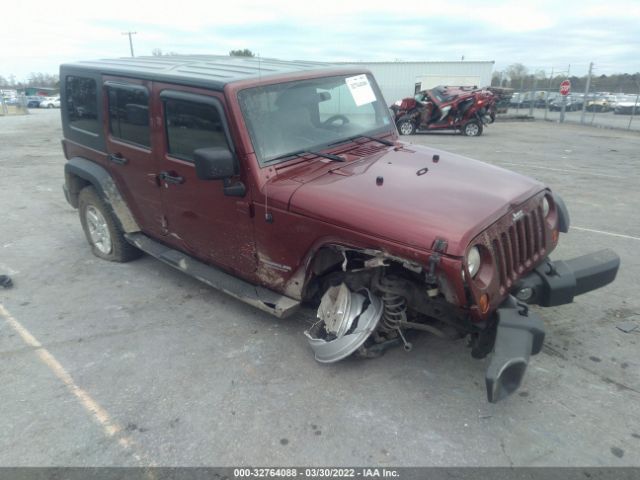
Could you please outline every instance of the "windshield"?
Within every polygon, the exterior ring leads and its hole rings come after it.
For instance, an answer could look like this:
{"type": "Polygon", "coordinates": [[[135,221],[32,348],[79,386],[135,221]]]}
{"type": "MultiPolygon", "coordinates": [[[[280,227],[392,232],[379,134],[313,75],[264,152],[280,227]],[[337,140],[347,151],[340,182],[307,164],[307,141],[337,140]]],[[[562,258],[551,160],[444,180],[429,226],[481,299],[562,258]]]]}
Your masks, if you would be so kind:
{"type": "Polygon", "coordinates": [[[255,152],[261,165],[286,160],[289,153],[321,149],[359,135],[370,135],[389,129],[392,123],[388,110],[371,75],[362,74],[354,76],[337,76],[290,82],[251,88],[239,92],[238,96],[241,108],[250,133],[255,152]]]}

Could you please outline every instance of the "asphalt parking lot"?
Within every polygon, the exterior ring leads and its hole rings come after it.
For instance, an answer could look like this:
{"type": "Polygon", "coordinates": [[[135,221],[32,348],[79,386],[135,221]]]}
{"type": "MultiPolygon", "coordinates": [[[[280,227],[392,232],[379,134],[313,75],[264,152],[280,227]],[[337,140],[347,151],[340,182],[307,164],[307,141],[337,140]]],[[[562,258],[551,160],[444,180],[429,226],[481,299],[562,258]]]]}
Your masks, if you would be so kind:
{"type": "Polygon", "coordinates": [[[640,134],[539,121],[493,124],[478,139],[446,134],[412,136],[407,139],[463,154],[536,177],[563,195],[572,215],[572,231],[562,238],[553,258],[566,258],[603,248],[612,248],[621,256],[622,266],[615,284],[578,298],[574,304],[539,311],[547,326],[547,341],[542,353],[533,359],[519,393],[496,405],[486,403],[483,379],[487,362],[472,359],[463,340],[452,342],[425,335],[418,338],[411,353],[397,349],[376,360],[351,359],[328,366],[316,363],[302,333],[307,324],[298,319],[279,320],[207,287],[148,256],[127,264],[106,263],[90,254],[76,213],[62,195],[63,165],[59,111],[38,110],[27,116],[0,117],[0,200],[0,273],[12,275],[14,288],[0,291],[0,466],[209,465],[377,465],[381,466],[456,465],[560,465],[619,466],[640,464],[640,256],[640,188],[640,134]],[[638,323],[639,330],[625,334],[617,325],[638,323]]]}

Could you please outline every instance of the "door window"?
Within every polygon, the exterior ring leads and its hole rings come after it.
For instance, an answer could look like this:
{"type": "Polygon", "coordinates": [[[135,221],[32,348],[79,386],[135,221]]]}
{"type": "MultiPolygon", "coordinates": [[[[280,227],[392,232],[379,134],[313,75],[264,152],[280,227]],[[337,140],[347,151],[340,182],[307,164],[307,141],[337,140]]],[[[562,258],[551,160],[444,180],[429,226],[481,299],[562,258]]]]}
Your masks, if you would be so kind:
{"type": "Polygon", "coordinates": [[[194,150],[210,147],[227,147],[224,127],[218,110],[214,105],[170,98],[164,98],[164,110],[166,131],[168,147],[168,153],[173,157],[192,162],[194,150]]]}
{"type": "Polygon", "coordinates": [[[149,109],[149,96],[145,87],[135,85],[127,86],[118,86],[107,84],[108,90],[109,114],[109,126],[111,135],[120,140],[149,148],[150,144],[149,109]]]}

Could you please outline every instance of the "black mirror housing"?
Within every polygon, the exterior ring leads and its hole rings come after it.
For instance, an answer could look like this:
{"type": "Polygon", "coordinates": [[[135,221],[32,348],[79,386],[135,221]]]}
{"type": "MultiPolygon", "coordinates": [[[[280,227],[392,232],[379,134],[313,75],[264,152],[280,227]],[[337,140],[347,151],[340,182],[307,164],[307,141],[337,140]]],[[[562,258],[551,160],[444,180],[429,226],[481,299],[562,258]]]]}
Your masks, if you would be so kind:
{"type": "Polygon", "coordinates": [[[237,162],[234,154],[228,148],[222,147],[210,147],[195,150],[193,154],[197,178],[204,180],[225,180],[237,175],[237,162]]]}

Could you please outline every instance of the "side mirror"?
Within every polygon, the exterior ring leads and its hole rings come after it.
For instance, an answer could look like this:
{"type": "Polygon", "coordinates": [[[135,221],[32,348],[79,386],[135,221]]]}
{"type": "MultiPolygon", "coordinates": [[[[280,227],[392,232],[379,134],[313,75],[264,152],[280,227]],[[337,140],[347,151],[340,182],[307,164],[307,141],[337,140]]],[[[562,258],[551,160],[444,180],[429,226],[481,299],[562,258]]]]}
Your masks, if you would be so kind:
{"type": "Polygon", "coordinates": [[[193,155],[197,177],[202,180],[225,180],[237,174],[237,162],[235,156],[228,148],[222,147],[211,147],[194,150],[193,155]]]}

